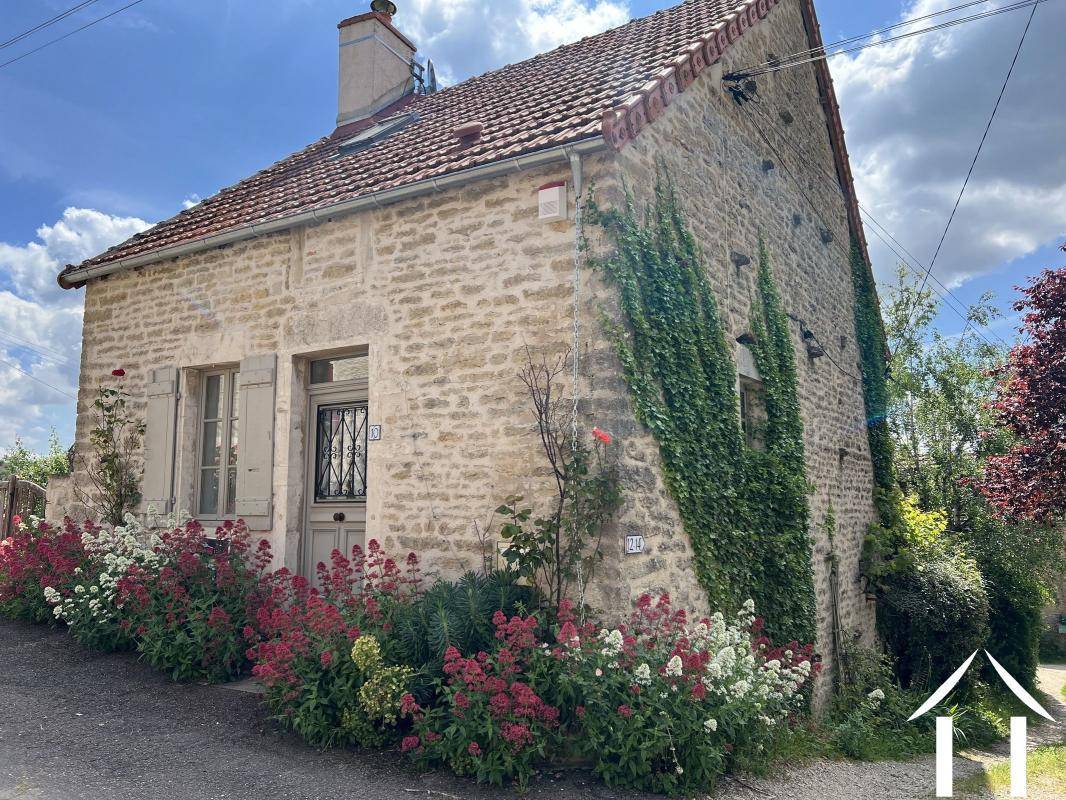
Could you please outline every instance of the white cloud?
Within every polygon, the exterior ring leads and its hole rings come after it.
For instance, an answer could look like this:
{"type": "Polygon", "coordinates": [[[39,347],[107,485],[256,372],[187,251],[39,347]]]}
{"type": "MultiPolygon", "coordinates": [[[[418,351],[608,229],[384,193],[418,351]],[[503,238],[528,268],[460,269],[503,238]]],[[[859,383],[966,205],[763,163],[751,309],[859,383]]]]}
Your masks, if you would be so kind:
{"type": "Polygon", "coordinates": [[[57,222],[40,226],[37,231],[37,240],[22,245],[0,242],[0,451],[9,447],[17,434],[31,447],[44,448],[51,427],[59,429],[68,439],[73,429],[74,402],[70,395],[76,395],[81,343],[82,292],[59,289],[55,278],[65,263],[75,263],[98,253],[149,226],[138,218],[112,216],[92,209],[68,208],[57,222]]]}
{"type": "Polygon", "coordinates": [[[0,242],[0,286],[7,282],[15,294],[26,298],[60,304],[81,303],[78,295],[60,289],[56,281],[57,274],[67,263],[75,263],[102,252],[109,247],[149,227],[149,223],[137,218],[112,216],[92,209],[70,207],[65,210],[61,218],[52,225],[42,224],[36,231],[38,240],[20,246],[0,242]]]}
{"type": "Polygon", "coordinates": [[[453,83],[508,63],[513,63],[568,42],[626,23],[630,18],[629,1],[623,0],[501,0],[489,4],[482,0],[407,0],[396,25],[417,44],[422,57],[432,58],[442,82],[453,83]]]}
{"type": "Polygon", "coordinates": [[[187,210],[195,206],[201,202],[202,198],[196,193],[191,193],[182,202],[183,209],[187,210]]]}
{"type": "MultiPolygon", "coordinates": [[[[930,261],[978,144],[1029,13],[1027,8],[829,60],[841,105],[860,201],[926,265],[930,261]]],[[[1066,74],[1066,49],[1061,47],[1060,33],[1066,26],[1066,6],[1057,2],[1040,5],[1020,58],[964,198],[935,267],[935,275],[952,286],[1007,264],[1066,233],[1066,151],[1062,146],[1062,131],[1066,129],[1066,108],[1055,76],[1066,74]]],[[[897,258],[870,234],[871,252],[878,275],[890,276],[897,258]]],[[[901,19],[911,19],[958,4],[955,0],[919,0],[909,6],[901,19]]],[[[999,0],[962,12],[960,16],[1005,5],[999,0]]],[[[915,24],[914,30],[953,17],[947,16],[915,24]]]]}

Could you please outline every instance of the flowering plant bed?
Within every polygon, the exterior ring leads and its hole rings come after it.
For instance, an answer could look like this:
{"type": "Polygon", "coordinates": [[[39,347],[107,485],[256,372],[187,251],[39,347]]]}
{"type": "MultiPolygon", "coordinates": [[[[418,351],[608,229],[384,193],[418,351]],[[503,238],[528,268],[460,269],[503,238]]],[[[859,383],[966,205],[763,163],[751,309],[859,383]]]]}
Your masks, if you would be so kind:
{"type": "Polygon", "coordinates": [[[265,686],[264,700],[277,722],[318,747],[352,744],[367,746],[383,745],[394,738],[400,700],[415,672],[407,666],[385,664],[379,639],[386,639],[397,609],[419,596],[422,579],[413,553],[402,570],[372,539],[366,553],[356,546],[351,560],[334,550],[331,567],[320,566],[318,575],[321,592],[305,578],[282,569],[263,580],[270,589],[268,600],[257,612],[255,629],[249,625],[244,634],[255,641],[247,656],[254,662],[253,673],[265,686]]]}
{"type": "Polygon", "coordinates": [[[329,566],[320,565],[315,584],[284,569],[267,573],[271,553],[265,541],[254,547],[244,523],[226,524],[209,536],[195,521],[153,534],[128,517],[127,525],[110,531],[93,525],[25,528],[0,546],[0,590],[4,613],[39,620],[61,619],[79,642],[99,650],[136,646],[146,661],[175,678],[221,680],[240,674],[248,665],[265,687],[263,700],[278,724],[316,746],[381,746],[396,742],[418,766],[440,766],[491,784],[527,786],[541,767],[561,759],[585,763],[609,785],[677,795],[708,791],[725,771],[765,764],[777,738],[803,709],[811,677],[818,671],[809,646],[774,647],[764,635],[750,600],[730,619],[719,613],[694,622],[666,596],[642,596],[625,624],[606,626],[580,621],[565,598],[552,612],[534,589],[517,585],[511,573],[468,574],[456,582],[438,581],[426,591],[417,556],[391,559],[374,540],[348,557],[335,551],[329,566]]]}
{"type": "Polygon", "coordinates": [[[175,680],[203,679],[220,682],[237,676],[247,669],[245,629],[265,600],[262,579],[271,561],[270,547],[264,539],[253,549],[251,537],[243,521],[223,523],[210,538],[198,522],[191,521],[182,526],[163,531],[152,550],[159,558],[151,564],[132,563],[117,584],[118,602],[126,609],[126,619],[120,624],[134,633],[138,649],[153,667],[170,672],[175,680]]]}
{"type": "Polygon", "coordinates": [[[42,522],[34,526],[28,525],[15,516],[15,533],[0,542],[0,614],[13,618],[39,622],[51,622],[54,618],[51,605],[45,593],[69,595],[77,578],[77,572],[86,560],[80,530],[69,521],[60,529],[42,522]]]}

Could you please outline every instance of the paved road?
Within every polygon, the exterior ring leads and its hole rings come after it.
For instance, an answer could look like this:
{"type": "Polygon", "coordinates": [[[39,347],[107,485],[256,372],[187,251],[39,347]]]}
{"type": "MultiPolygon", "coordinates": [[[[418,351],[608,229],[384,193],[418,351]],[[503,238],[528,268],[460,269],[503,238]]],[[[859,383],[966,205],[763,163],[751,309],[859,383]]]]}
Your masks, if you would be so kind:
{"type": "MultiPolygon", "coordinates": [[[[417,774],[398,752],[315,751],[293,737],[277,734],[253,695],[216,686],[174,684],[128,654],[104,655],[84,651],[62,632],[0,620],[0,800],[178,800],[264,799],[475,800],[515,797],[513,792],[479,786],[443,773],[417,774]]],[[[905,800],[932,797],[933,759],[925,758],[913,761],[872,763],[815,762],[769,779],[727,780],[716,795],[717,800],[788,798],[792,800],[905,800]]],[[[528,794],[533,799],[648,800],[647,796],[608,790],[582,771],[546,776],[528,794]]],[[[990,753],[986,758],[956,758],[956,780],[961,780],[998,756],[990,753]]],[[[1041,686],[1056,698],[1066,670],[1041,669],[1041,686]]],[[[1062,740],[1063,728],[1049,728],[1038,735],[1044,742],[1062,740]]],[[[1066,718],[1066,706],[1057,702],[1050,712],[1057,718],[1066,718]]]]}
{"type": "MultiPolygon", "coordinates": [[[[86,652],[61,631],[0,620],[0,800],[209,800],[253,798],[260,800],[325,800],[335,798],[378,800],[514,798],[514,793],[482,787],[443,773],[419,775],[399,753],[316,752],[294,737],[277,734],[253,695],[216,686],[174,684],[128,654],[108,655],[86,652]]],[[[540,782],[531,798],[611,798],[624,796],[605,789],[582,772],[540,782]]]]}

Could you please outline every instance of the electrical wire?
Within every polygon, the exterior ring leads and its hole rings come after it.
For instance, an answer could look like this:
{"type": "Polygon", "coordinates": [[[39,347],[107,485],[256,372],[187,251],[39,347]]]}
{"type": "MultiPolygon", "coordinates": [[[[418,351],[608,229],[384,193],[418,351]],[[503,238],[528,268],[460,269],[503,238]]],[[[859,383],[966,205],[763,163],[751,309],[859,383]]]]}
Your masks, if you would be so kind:
{"type": "Polygon", "coordinates": [[[47,347],[43,345],[38,345],[31,341],[12,334],[5,331],[0,331],[0,338],[11,340],[12,344],[21,348],[29,350],[42,357],[50,359],[59,363],[68,363],[67,357],[62,353],[58,351],[47,347]]]}
{"type": "Polygon", "coordinates": [[[65,34],[49,41],[14,58],[4,62],[0,63],[0,68],[4,68],[44,49],[91,27],[143,2],[143,0],[132,0],[134,1],[115,10],[65,34]]]}
{"type": "MultiPolygon", "coordinates": [[[[1018,43],[1015,53],[1008,69],[994,106],[986,125],[977,149],[948,219],[933,257],[928,266],[918,293],[918,298],[924,289],[952,224],[978,161],[992,125],[1004,96],[1015,67],[1018,61],[1037,9],[1038,5],[1034,4],[1030,15],[1018,43]]],[[[910,325],[913,308],[908,314],[904,328],[904,333],[910,325]]]]}
{"type": "Polygon", "coordinates": [[[33,380],[56,392],[76,401],[77,397],[35,376],[28,371],[17,365],[4,359],[0,358],[0,363],[12,368],[33,380]]]}
{"type": "Polygon", "coordinates": [[[1051,0],[1025,0],[1010,5],[955,20],[951,20],[937,25],[917,30],[858,46],[829,52],[818,52],[818,54],[789,61],[781,60],[775,65],[745,72],[735,71],[724,77],[728,80],[737,81],[790,68],[812,63],[845,54],[852,53],[921,35],[947,29],[954,26],[995,16],[1028,7],[1034,7],[1051,0]]]}
{"type": "Polygon", "coordinates": [[[84,8],[98,1],[96,0],[85,0],[71,8],[70,8],[3,42],[0,42],[0,49],[5,48],[41,30],[54,24],[84,8]]]}
{"type": "Polygon", "coordinates": [[[67,360],[47,353],[38,349],[31,345],[0,332],[0,346],[7,348],[15,348],[28,351],[40,358],[61,366],[68,364],[67,360]]]}
{"type": "Polygon", "coordinates": [[[985,5],[990,0],[974,0],[963,4],[902,21],[891,25],[862,34],[849,37],[794,53],[783,58],[776,58],[735,71],[743,75],[755,70],[778,66],[783,62],[808,57],[815,54],[824,52],[827,48],[836,47],[871,38],[887,32],[933,18],[978,5],[985,5]]]}
{"type": "MultiPolygon", "coordinates": [[[[870,230],[880,240],[899,258],[901,263],[916,276],[921,277],[926,273],[926,266],[899,242],[897,238],[864,206],[856,200],[860,212],[871,225],[870,230]]],[[[968,306],[935,276],[929,275],[933,282],[944,291],[932,290],[944,303],[946,307],[962,319],[966,326],[975,324],[968,313],[968,306]],[[954,301],[955,305],[949,302],[949,298],[954,301]]],[[[803,162],[812,166],[816,164],[816,160],[810,157],[783,131],[775,125],[760,99],[753,97],[751,99],[768,125],[797,155],[803,162]]],[[[816,171],[820,172],[834,189],[840,189],[839,177],[816,167],[816,171]]],[[[1008,349],[1011,345],[989,327],[981,326],[988,333],[1000,341],[1008,349]]],[[[975,332],[989,347],[995,347],[975,326],[975,332]]]]}

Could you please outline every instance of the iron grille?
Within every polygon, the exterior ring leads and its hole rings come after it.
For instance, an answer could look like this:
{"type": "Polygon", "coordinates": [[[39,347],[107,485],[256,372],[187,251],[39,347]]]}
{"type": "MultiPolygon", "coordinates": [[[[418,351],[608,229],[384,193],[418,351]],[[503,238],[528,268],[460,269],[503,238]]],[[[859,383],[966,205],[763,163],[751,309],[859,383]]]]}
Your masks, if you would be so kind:
{"type": "Polygon", "coordinates": [[[317,414],[315,497],[316,501],[348,501],[366,499],[367,441],[367,406],[355,404],[319,407],[317,414]]]}

